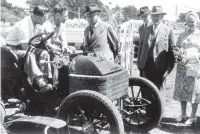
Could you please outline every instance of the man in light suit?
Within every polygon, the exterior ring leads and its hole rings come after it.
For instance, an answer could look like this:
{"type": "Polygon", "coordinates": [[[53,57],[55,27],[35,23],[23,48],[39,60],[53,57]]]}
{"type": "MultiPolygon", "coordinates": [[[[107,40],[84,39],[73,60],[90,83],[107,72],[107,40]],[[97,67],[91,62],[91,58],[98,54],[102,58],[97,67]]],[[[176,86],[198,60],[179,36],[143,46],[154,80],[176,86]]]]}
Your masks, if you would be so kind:
{"type": "Polygon", "coordinates": [[[163,82],[167,76],[172,70],[174,66],[174,55],[172,51],[172,46],[175,46],[175,36],[173,30],[162,23],[163,18],[166,13],[164,13],[161,6],[153,6],[151,15],[152,23],[153,25],[148,26],[144,31],[142,35],[139,49],[138,58],[138,68],[142,71],[142,75],[146,78],[153,82],[158,88],[158,89],[162,89],[163,85],[163,82]]]}
{"type": "Polygon", "coordinates": [[[94,4],[92,5],[86,6],[86,10],[84,13],[89,24],[89,26],[87,26],[84,32],[85,43],[85,51],[94,52],[93,56],[95,56],[108,59],[109,60],[114,61],[115,57],[118,55],[119,47],[119,43],[117,35],[115,31],[112,26],[104,22],[100,19],[99,14],[102,11],[97,7],[98,6],[94,4]]]}

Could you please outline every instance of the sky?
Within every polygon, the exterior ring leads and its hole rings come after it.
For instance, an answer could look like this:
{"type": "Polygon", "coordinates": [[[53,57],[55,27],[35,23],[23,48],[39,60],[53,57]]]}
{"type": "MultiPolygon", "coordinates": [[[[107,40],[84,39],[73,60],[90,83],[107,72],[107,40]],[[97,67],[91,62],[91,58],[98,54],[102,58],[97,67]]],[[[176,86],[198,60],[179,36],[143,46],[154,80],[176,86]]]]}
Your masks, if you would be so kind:
{"type": "MultiPolygon", "coordinates": [[[[165,19],[170,20],[175,20],[176,18],[176,4],[177,6],[177,14],[182,13],[184,13],[191,10],[194,11],[200,11],[200,0],[101,0],[102,2],[103,3],[111,7],[111,8],[116,6],[117,4],[122,7],[130,5],[134,5],[138,9],[143,6],[148,6],[151,10],[152,6],[159,5],[163,7],[164,12],[168,13],[167,14],[165,17],[165,19]],[[113,4],[109,5],[110,1],[113,4]]],[[[24,7],[26,6],[25,2],[28,0],[6,0],[9,2],[13,4],[15,6],[24,7]]]]}

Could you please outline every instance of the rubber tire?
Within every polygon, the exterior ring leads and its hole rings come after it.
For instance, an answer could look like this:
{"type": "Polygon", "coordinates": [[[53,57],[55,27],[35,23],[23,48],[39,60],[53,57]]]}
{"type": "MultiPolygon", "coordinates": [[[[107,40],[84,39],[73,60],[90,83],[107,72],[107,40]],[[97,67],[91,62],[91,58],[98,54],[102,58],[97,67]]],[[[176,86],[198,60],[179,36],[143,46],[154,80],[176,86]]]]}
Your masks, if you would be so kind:
{"type": "Polygon", "coordinates": [[[150,90],[155,97],[156,100],[154,101],[158,102],[156,104],[156,109],[155,111],[157,115],[156,117],[152,119],[148,122],[148,121],[145,123],[140,125],[136,125],[130,124],[124,120],[125,129],[126,131],[130,131],[138,133],[146,133],[153,129],[154,128],[158,125],[162,118],[163,112],[163,107],[164,103],[163,102],[163,98],[160,92],[156,86],[150,81],[144,78],[140,77],[130,77],[129,80],[129,86],[139,86],[145,84],[148,88],[149,86],[148,90],[150,90]]]}
{"type": "Polygon", "coordinates": [[[2,100],[0,100],[0,125],[3,125],[4,124],[4,120],[6,116],[6,110],[4,104],[2,100]]]}
{"type": "MultiPolygon", "coordinates": [[[[110,134],[124,134],[124,128],[123,121],[119,112],[112,102],[105,96],[97,92],[88,90],[80,90],[82,91],[78,91],[71,94],[67,97],[65,98],[61,104],[57,114],[57,118],[64,120],[63,117],[64,115],[65,117],[69,109],[70,105],[77,105],[77,101],[78,102],[86,101],[89,102],[93,105],[98,105],[99,109],[101,109],[106,113],[109,118],[110,116],[110,122],[111,120],[114,125],[113,127],[115,131],[110,134]],[[64,113],[65,115],[62,114],[64,113]]],[[[61,130],[57,133],[62,134],[64,133],[60,132],[63,130],[61,130]]]]}

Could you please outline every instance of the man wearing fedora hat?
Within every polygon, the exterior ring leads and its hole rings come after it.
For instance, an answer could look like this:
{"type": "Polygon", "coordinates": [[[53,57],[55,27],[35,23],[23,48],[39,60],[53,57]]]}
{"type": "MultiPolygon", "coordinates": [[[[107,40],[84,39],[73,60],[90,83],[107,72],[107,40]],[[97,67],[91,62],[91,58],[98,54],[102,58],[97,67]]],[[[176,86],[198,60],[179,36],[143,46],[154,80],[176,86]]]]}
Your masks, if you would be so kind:
{"type": "Polygon", "coordinates": [[[114,61],[114,58],[118,55],[119,47],[119,43],[117,35],[113,27],[110,25],[104,22],[100,19],[99,14],[101,11],[96,4],[91,5],[87,6],[86,5],[86,10],[84,13],[89,24],[86,28],[84,32],[85,44],[84,42],[85,50],[85,51],[94,52],[94,55],[92,56],[95,56],[108,59],[109,60],[114,61]]]}
{"type": "Polygon", "coordinates": [[[175,46],[175,36],[172,28],[170,28],[166,26],[162,23],[163,18],[166,13],[164,13],[162,7],[160,6],[153,6],[152,9],[151,13],[152,25],[149,26],[145,29],[144,30],[140,44],[141,49],[140,47],[138,54],[138,68],[143,71],[142,72],[144,77],[145,77],[154,83],[159,89],[163,88],[163,83],[168,74],[171,72],[174,66],[174,56],[172,50],[172,46],[175,46]]]}
{"type": "Polygon", "coordinates": [[[144,28],[145,28],[150,25],[151,20],[150,19],[150,15],[151,11],[149,10],[148,6],[145,6],[140,8],[140,13],[136,16],[140,17],[143,22],[143,25],[139,27],[139,35],[141,38],[144,28]]]}
{"type": "MultiPolygon", "coordinates": [[[[136,48],[137,53],[139,48],[140,49],[139,43],[141,40],[144,29],[151,24],[150,15],[151,11],[149,10],[148,6],[143,6],[145,7],[141,7],[140,10],[139,14],[136,16],[140,17],[143,22],[143,24],[139,27],[138,32],[139,30],[139,40],[138,40],[135,42],[136,46],[139,46],[137,47],[136,48]]],[[[140,76],[144,76],[142,74],[142,71],[140,71],[140,76]]]]}

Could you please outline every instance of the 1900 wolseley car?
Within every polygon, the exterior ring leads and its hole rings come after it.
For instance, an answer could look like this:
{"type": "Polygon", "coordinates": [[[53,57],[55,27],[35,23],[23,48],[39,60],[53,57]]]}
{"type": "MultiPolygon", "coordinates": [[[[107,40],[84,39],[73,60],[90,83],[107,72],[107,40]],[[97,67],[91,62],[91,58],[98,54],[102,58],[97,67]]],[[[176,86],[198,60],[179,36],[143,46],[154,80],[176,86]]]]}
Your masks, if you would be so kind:
{"type": "MultiPolygon", "coordinates": [[[[146,79],[138,77],[129,77],[128,71],[117,64],[112,63],[105,59],[89,56],[87,52],[75,54],[69,54],[61,55],[57,60],[57,66],[53,66],[59,70],[59,83],[55,85],[53,90],[45,92],[41,92],[33,88],[28,80],[26,75],[23,70],[23,64],[12,51],[12,50],[6,47],[2,47],[1,50],[2,94],[3,102],[7,104],[7,107],[11,106],[18,106],[23,105],[23,112],[28,115],[51,116],[56,117],[65,121],[68,124],[57,131],[59,133],[74,134],[72,133],[81,134],[95,134],[99,133],[122,134],[130,131],[139,133],[148,132],[158,124],[162,116],[162,100],[159,92],[155,85],[146,79]],[[10,103],[9,98],[16,98],[20,101],[10,103]],[[152,95],[148,98],[143,95],[144,92],[152,95]]],[[[45,42],[54,34],[52,33],[47,35],[41,34],[33,37],[29,42],[30,48],[44,45],[45,50],[45,42]]]]}

